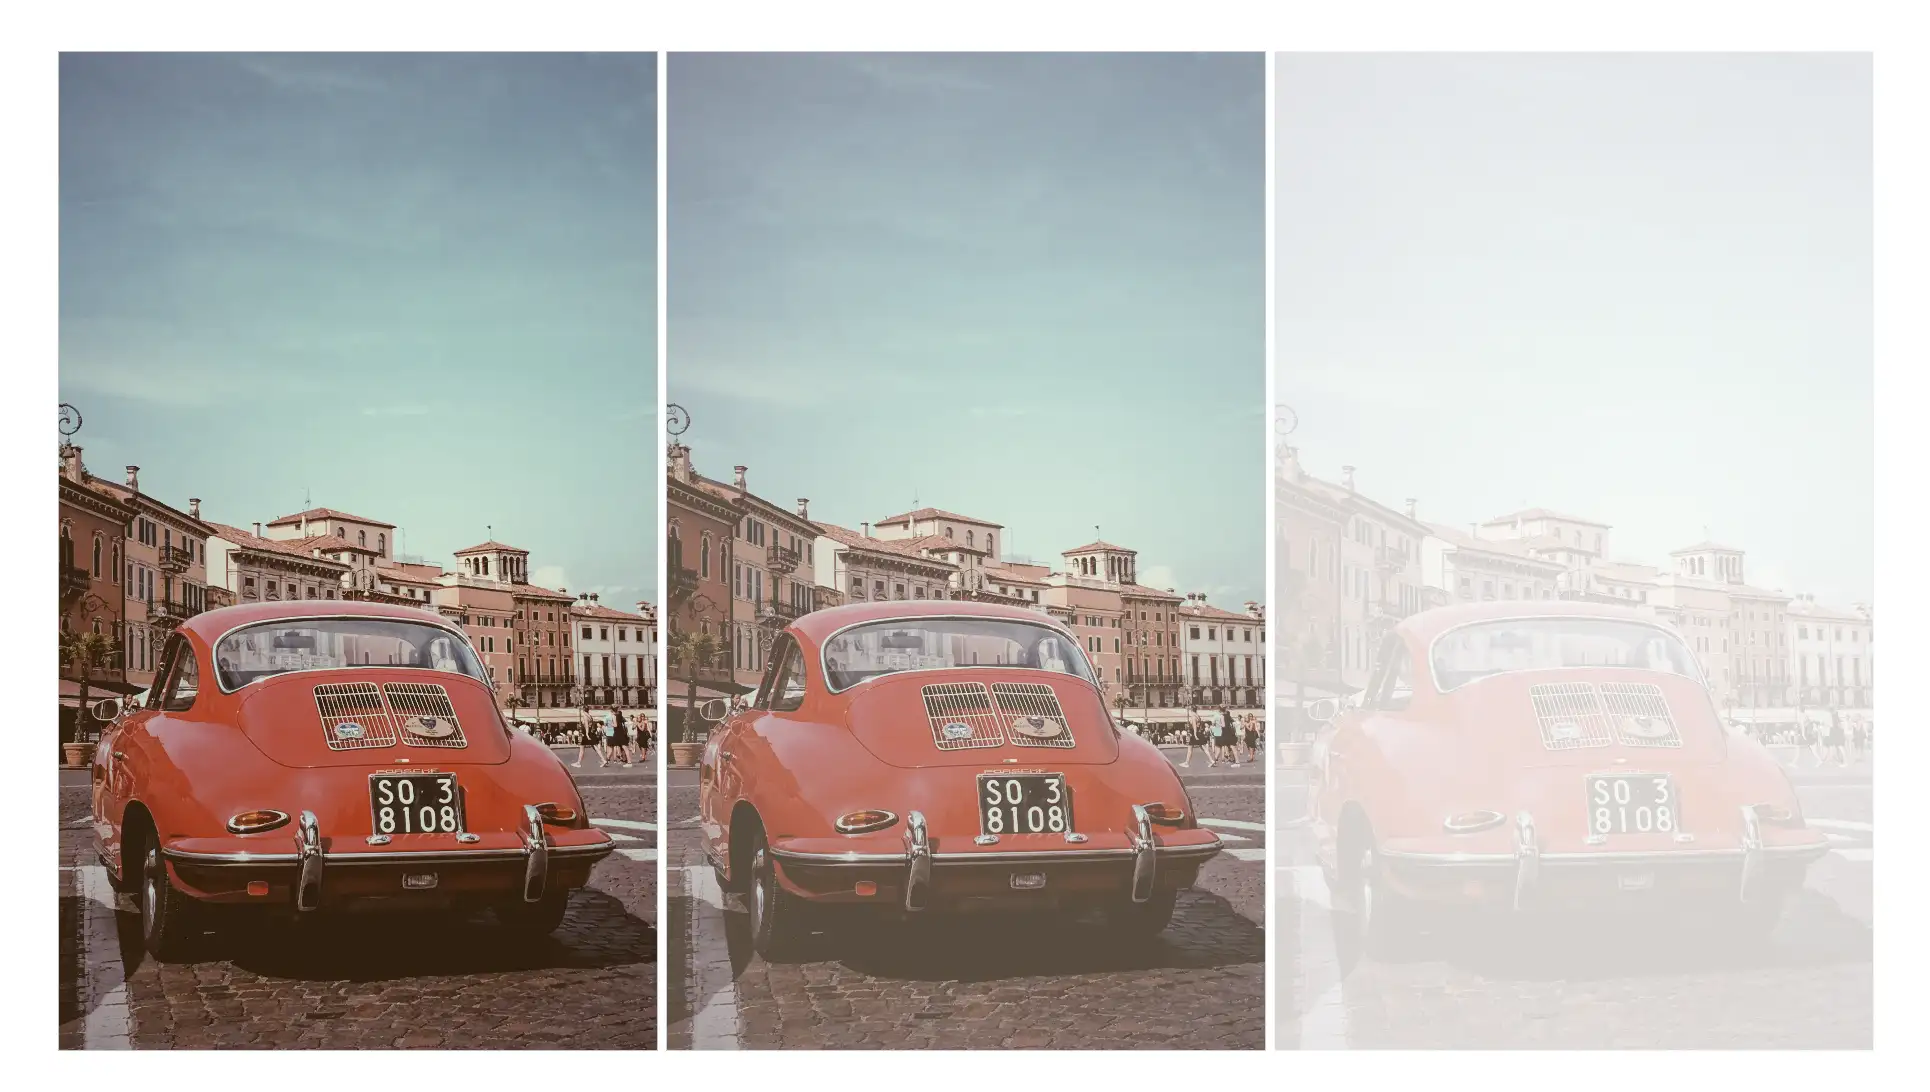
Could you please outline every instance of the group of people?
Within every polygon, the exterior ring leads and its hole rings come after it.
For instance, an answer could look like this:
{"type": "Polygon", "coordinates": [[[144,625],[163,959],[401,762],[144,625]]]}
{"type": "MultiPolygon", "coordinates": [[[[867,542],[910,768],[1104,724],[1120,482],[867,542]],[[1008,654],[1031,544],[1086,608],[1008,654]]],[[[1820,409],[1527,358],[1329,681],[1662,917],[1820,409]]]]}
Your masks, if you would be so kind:
{"type": "Polygon", "coordinates": [[[578,749],[573,766],[581,768],[586,750],[593,750],[599,760],[599,768],[618,761],[625,767],[645,761],[652,742],[647,718],[639,717],[632,723],[621,710],[611,707],[592,709],[587,707],[580,710],[576,742],[578,749]]]}
{"type": "Polygon", "coordinates": [[[1791,725],[1750,725],[1746,729],[1751,736],[1764,743],[1798,747],[1799,754],[1807,752],[1813,766],[1819,768],[1832,762],[1844,768],[1854,761],[1863,761],[1871,754],[1873,745],[1873,727],[1868,718],[1854,713],[1845,718],[1839,711],[1831,710],[1827,721],[1820,724],[1806,719],[1791,725]]]}
{"type": "Polygon", "coordinates": [[[1195,746],[1203,751],[1207,766],[1212,767],[1223,761],[1236,768],[1241,766],[1242,755],[1248,763],[1258,762],[1263,722],[1260,713],[1248,712],[1235,717],[1227,708],[1221,707],[1215,720],[1210,711],[1204,718],[1198,710],[1190,710],[1181,742],[1186,748],[1185,757],[1176,765],[1188,768],[1195,746]]]}

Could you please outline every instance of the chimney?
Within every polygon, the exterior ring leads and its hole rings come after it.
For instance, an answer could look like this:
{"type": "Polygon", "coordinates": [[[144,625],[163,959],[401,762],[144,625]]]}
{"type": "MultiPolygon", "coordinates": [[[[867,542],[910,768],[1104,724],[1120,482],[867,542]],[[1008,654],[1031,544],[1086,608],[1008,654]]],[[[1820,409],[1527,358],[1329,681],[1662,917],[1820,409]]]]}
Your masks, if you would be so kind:
{"type": "Polygon", "coordinates": [[[262,531],[263,529],[261,521],[256,521],[253,526],[254,528],[254,535],[258,538],[262,537],[262,531]]]}
{"type": "Polygon", "coordinates": [[[808,498],[797,498],[797,515],[803,519],[808,519],[808,498]]]}
{"type": "Polygon", "coordinates": [[[860,524],[864,537],[869,538],[871,537],[870,523],[866,521],[860,524]]]}
{"type": "Polygon", "coordinates": [[[669,473],[680,481],[689,482],[692,472],[689,446],[673,442],[668,449],[669,473]]]}
{"type": "Polygon", "coordinates": [[[747,486],[746,475],[747,467],[743,465],[738,465],[733,468],[734,472],[733,485],[741,492],[747,490],[747,486]]]}
{"type": "Polygon", "coordinates": [[[1282,462],[1281,475],[1284,480],[1295,483],[1300,482],[1302,474],[1296,446],[1283,444],[1280,448],[1282,462]]]}
{"type": "Polygon", "coordinates": [[[189,498],[189,515],[196,520],[200,519],[200,498],[189,498]]]}
{"type": "Polygon", "coordinates": [[[599,593],[589,593],[588,597],[592,603],[597,603],[600,601],[600,597],[599,593]]]}
{"type": "Polygon", "coordinates": [[[69,444],[64,446],[62,450],[62,473],[68,480],[78,483],[84,480],[84,466],[81,455],[82,449],[78,446],[69,444]]]}
{"type": "Polygon", "coordinates": [[[1405,499],[1405,514],[1408,519],[1413,520],[1417,520],[1417,499],[1411,497],[1405,499]]]}
{"type": "Polygon", "coordinates": [[[139,487],[138,482],[138,472],[140,468],[136,465],[126,465],[126,470],[125,485],[131,490],[138,491],[139,487]]]}
{"type": "Polygon", "coordinates": [[[1351,493],[1355,491],[1354,475],[1355,467],[1351,465],[1346,465],[1342,467],[1342,485],[1347,491],[1351,493]]]}

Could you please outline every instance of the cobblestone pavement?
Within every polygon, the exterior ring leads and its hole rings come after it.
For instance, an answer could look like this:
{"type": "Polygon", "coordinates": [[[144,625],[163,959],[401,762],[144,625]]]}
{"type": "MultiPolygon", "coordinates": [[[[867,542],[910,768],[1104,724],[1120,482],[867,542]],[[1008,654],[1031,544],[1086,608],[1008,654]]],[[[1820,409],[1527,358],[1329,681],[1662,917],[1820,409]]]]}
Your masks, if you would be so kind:
{"type": "Polygon", "coordinates": [[[1240,855],[1224,854],[1202,870],[1199,886],[1182,895],[1173,925],[1156,940],[1124,948],[1083,924],[1051,927],[998,917],[883,927],[862,934],[820,934],[801,961],[772,965],[751,954],[744,914],[726,906],[696,840],[697,793],[693,771],[672,769],[668,788],[669,1044],[671,1049],[758,1048],[1070,1048],[1261,1049],[1264,1045],[1264,788],[1261,770],[1251,767],[1188,783],[1196,808],[1240,855]]]}
{"type": "Polygon", "coordinates": [[[93,855],[84,775],[62,774],[60,850],[60,1043],[63,1048],[603,1048],[654,1049],[657,1040],[655,903],[657,891],[656,783],[653,765],[580,780],[586,806],[595,821],[619,840],[619,851],[594,868],[590,885],[574,894],[564,925],[545,942],[511,947],[485,913],[454,924],[434,918],[373,917],[317,924],[315,930],[264,922],[210,935],[192,961],[163,965],[144,956],[132,900],[113,896],[93,855]]]}
{"type": "MultiPolygon", "coordinates": [[[[1869,783],[1798,784],[1805,816],[1836,843],[1835,851],[1811,868],[1807,884],[1766,948],[1671,927],[1670,923],[1576,919],[1515,923],[1502,920],[1438,931],[1401,962],[1377,962],[1338,953],[1326,893],[1304,829],[1279,830],[1278,896],[1277,1041],[1280,1048],[1652,1048],[1656,1049],[1871,1048],[1873,1011],[1871,901],[1874,837],[1869,783]]],[[[1302,776],[1288,772],[1280,789],[1280,817],[1305,813],[1302,776]]]]}

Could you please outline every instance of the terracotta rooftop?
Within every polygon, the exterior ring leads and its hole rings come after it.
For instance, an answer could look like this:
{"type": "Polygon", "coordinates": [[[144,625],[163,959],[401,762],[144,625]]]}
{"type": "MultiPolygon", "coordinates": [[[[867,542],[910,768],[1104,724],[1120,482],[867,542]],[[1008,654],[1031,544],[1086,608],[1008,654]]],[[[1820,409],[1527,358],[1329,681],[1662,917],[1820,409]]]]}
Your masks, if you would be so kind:
{"type": "MultiPolygon", "coordinates": [[[[241,548],[259,552],[275,553],[309,562],[318,562],[331,565],[341,565],[344,563],[315,557],[305,544],[316,540],[310,539],[292,541],[286,540],[270,540],[233,526],[210,522],[208,526],[219,537],[232,542],[241,548]]],[[[329,538],[329,542],[339,542],[340,540],[329,538]]]]}
{"type": "Polygon", "coordinates": [[[444,573],[441,567],[436,565],[399,562],[387,565],[378,563],[375,567],[378,572],[389,578],[426,583],[435,583],[444,573]]]}
{"type": "Polygon", "coordinates": [[[1130,583],[1124,583],[1120,585],[1123,595],[1139,598],[1149,598],[1167,600],[1178,602],[1184,598],[1176,592],[1130,583]]]}
{"type": "Polygon", "coordinates": [[[1003,529],[1003,525],[980,519],[930,507],[926,507],[913,511],[899,514],[875,521],[878,526],[915,522],[931,519],[946,519],[1003,529]]]}
{"type": "Polygon", "coordinates": [[[1565,514],[1538,507],[1522,510],[1493,518],[1484,522],[1482,526],[1493,526],[1537,519],[1552,519],[1609,529],[1611,525],[1580,517],[1565,514]]]}
{"type": "Polygon", "coordinates": [[[577,616],[633,623],[642,623],[648,621],[644,616],[611,608],[600,604],[594,604],[578,599],[570,609],[572,614],[577,616]]]}
{"type": "Polygon", "coordinates": [[[267,526],[277,526],[294,523],[300,523],[304,520],[312,521],[330,519],[361,523],[393,529],[396,525],[323,507],[281,517],[269,522],[267,526]]]}
{"type": "Polygon", "coordinates": [[[1670,556],[1676,556],[1693,553],[1711,552],[1711,551],[1739,553],[1744,552],[1738,548],[1717,543],[1713,541],[1706,540],[1672,551],[1670,556]]]}
{"type": "Polygon", "coordinates": [[[1439,524],[1424,523],[1431,534],[1461,549],[1468,549],[1525,560],[1559,569],[1560,563],[1546,558],[1536,557],[1518,541],[1479,538],[1458,529],[1439,524]]]}
{"type": "Polygon", "coordinates": [[[536,585],[524,583],[508,585],[512,595],[519,597],[575,601],[575,597],[569,593],[550,589],[536,585]]]}
{"type": "Polygon", "coordinates": [[[1256,625],[1262,624],[1262,619],[1243,613],[1229,611],[1195,600],[1185,600],[1177,609],[1179,613],[1189,618],[1199,620],[1240,622],[1256,625]]]}
{"type": "Polygon", "coordinates": [[[1044,584],[1050,570],[1043,566],[1024,566],[989,564],[982,567],[982,572],[988,581],[1000,581],[1018,583],[1044,584]]]}
{"type": "Polygon", "coordinates": [[[1136,555],[1136,551],[1101,540],[1097,540],[1084,546],[1064,551],[1061,556],[1066,556],[1103,551],[1136,555]]]}
{"type": "Polygon", "coordinates": [[[507,552],[527,555],[527,551],[492,539],[474,546],[454,551],[454,556],[462,556],[475,553],[494,552],[507,552]]]}
{"type": "Polygon", "coordinates": [[[936,537],[940,543],[952,544],[938,536],[925,536],[909,539],[888,539],[866,536],[860,532],[833,524],[819,522],[815,524],[825,536],[851,547],[899,555],[935,564],[952,564],[923,554],[921,545],[936,537]]]}

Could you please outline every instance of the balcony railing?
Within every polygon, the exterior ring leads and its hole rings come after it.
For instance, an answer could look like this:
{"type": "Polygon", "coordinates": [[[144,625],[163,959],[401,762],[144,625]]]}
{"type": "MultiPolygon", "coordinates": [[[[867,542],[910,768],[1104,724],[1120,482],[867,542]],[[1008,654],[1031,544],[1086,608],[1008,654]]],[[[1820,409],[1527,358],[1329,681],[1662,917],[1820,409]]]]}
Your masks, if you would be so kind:
{"type": "Polygon", "coordinates": [[[166,545],[159,548],[159,566],[165,572],[177,574],[187,571],[193,562],[193,554],[191,549],[178,546],[166,545]]]}
{"type": "Polygon", "coordinates": [[[764,604],[763,616],[778,623],[787,625],[805,613],[805,609],[789,603],[779,601],[772,601],[764,604]]]}
{"type": "Polygon", "coordinates": [[[782,574],[788,574],[795,571],[800,561],[800,552],[787,547],[774,545],[767,549],[767,566],[771,571],[782,574]]]}
{"type": "Polygon", "coordinates": [[[60,594],[63,599],[77,597],[86,591],[91,581],[90,571],[82,566],[66,565],[61,567],[60,582],[60,594]]]}
{"type": "Polygon", "coordinates": [[[150,604],[150,622],[165,628],[173,628],[192,616],[201,612],[204,608],[193,606],[182,600],[176,599],[157,599],[150,604]]]}

